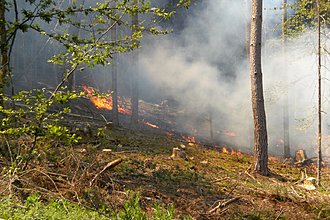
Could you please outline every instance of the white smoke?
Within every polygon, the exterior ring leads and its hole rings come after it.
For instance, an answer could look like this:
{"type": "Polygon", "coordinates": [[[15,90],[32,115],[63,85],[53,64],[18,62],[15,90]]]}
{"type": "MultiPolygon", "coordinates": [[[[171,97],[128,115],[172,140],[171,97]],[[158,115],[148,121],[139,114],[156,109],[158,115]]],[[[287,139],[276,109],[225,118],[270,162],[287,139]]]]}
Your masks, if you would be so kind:
{"type": "MultiPolygon", "coordinates": [[[[209,1],[203,5],[203,10],[195,10],[189,18],[184,29],[178,34],[162,37],[152,42],[148,41],[141,53],[141,71],[157,86],[164,87],[167,94],[176,98],[185,108],[203,114],[212,109],[214,117],[214,125],[218,138],[230,142],[237,147],[247,149],[251,148],[252,121],[249,72],[245,54],[245,25],[247,13],[245,1],[209,1]],[[225,131],[231,131],[236,133],[238,137],[226,137],[225,131]]],[[[269,145],[270,152],[282,154],[283,150],[283,98],[288,91],[289,97],[291,154],[295,149],[302,148],[307,150],[309,155],[313,155],[316,142],[316,127],[317,81],[316,48],[316,34],[310,33],[288,42],[285,55],[282,50],[279,31],[274,28],[281,22],[281,11],[273,9],[280,5],[280,1],[266,1],[264,14],[263,71],[269,145]]],[[[326,98],[329,88],[328,83],[324,83],[323,91],[326,98]]],[[[328,136],[327,125],[327,117],[324,121],[324,135],[328,136]]],[[[328,101],[324,98],[323,106],[326,113],[329,105],[328,101]]],[[[323,149],[329,154],[329,149],[326,142],[323,149]]]]}

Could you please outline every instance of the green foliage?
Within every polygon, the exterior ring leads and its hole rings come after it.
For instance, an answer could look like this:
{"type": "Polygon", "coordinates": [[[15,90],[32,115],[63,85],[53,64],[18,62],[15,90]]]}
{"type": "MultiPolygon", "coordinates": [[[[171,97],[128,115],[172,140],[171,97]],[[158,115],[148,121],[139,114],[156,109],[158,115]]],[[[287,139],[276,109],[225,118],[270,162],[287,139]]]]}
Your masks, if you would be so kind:
{"type": "MultiPolygon", "coordinates": [[[[288,6],[291,7],[294,12],[293,16],[289,17],[286,23],[287,30],[287,34],[290,36],[295,36],[300,33],[305,31],[315,26],[316,26],[317,16],[317,7],[315,1],[309,0],[301,0],[296,2],[288,6]]],[[[321,23],[324,25],[330,25],[330,2],[327,0],[320,0],[320,7],[321,23]]]]}
{"type": "Polygon", "coordinates": [[[142,211],[142,210],[139,203],[140,203],[139,195],[137,194],[138,195],[131,194],[130,196],[131,198],[127,201],[124,204],[123,210],[119,213],[117,215],[117,219],[120,220],[146,220],[148,219],[146,213],[142,211]]]}
{"type": "MultiPolygon", "coordinates": [[[[72,65],[77,64],[86,65],[90,67],[97,65],[109,65],[114,54],[119,53],[128,52],[140,47],[139,40],[142,38],[145,31],[156,35],[169,33],[169,31],[155,28],[159,21],[168,19],[176,12],[167,10],[164,8],[154,7],[150,1],[137,1],[137,4],[133,4],[133,1],[122,0],[110,1],[98,1],[82,5],[74,1],[64,4],[61,2],[53,0],[30,0],[28,7],[16,10],[13,4],[8,4],[7,10],[17,13],[17,17],[6,21],[7,29],[8,43],[15,39],[15,35],[17,31],[28,32],[26,31],[33,30],[61,44],[64,48],[63,52],[54,55],[49,61],[55,64],[62,65],[68,63],[72,65]],[[117,26],[124,30],[131,30],[131,34],[120,36],[116,39],[110,39],[109,35],[111,29],[117,26]],[[127,18],[138,14],[145,15],[149,14],[150,19],[140,21],[137,26],[131,25],[127,18]],[[84,30],[84,34],[80,36],[65,31],[69,25],[84,30]],[[53,22],[57,22],[57,30],[64,30],[56,33],[44,28],[53,22]]],[[[177,7],[188,7],[190,4],[190,0],[180,0],[177,7]]]]}
{"type": "Polygon", "coordinates": [[[49,99],[46,95],[45,89],[36,89],[31,91],[22,91],[10,98],[5,97],[5,101],[9,103],[13,103],[13,108],[5,108],[0,105],[0,112],[4,116],[1,121],[0,135],[11,136],[12,138],[26,136],[33,136],[36,138],[50,138],[55,140],[64,141],[68,144],[77,142],[79,138],[74,134],[70,134],[67,127],[62,126],[58,123],[65,113],[69,113],[70,109],[66,104],[71,100],[80,97],[82,94],[73,93],[69,91],[65,92],[56,93],[53,99],[49,99]],[[55,110],[50,110],[55,105],[62,108],[55,110]]]}
{"type": "Polygon", "coordinates": [[[167,210],[164,205],[159,205],[159,204],[155,206],[155,208],[153,220],[170,220],[174,219],[175,215],[175,212],[174,205],[171,205],[167,210]]]}
{"type": "MultiPolygon", "coordinates": [[[[36,194],[30,195],[22,205],[21,202],[9,198],[3,199],[0,203],[0,218],[11,220],[22,220],[33,219],[46,220],[50,219],[57,220],[87,220],[94,219],[100,220],[104,219],[133,220],[145,220],[149,219],[156,220],[171,220],[176,217],[174,207],[172,204],[167,210],[164,205],[156,205],[155,210],[149,218],[147,213],[141,209],[139,195],[131,193],[129,199],[124,204],[122,210],[117,213],[106,211],[108,210],[100,210],[98,211],[89,209],[69,202],[65,200],[57,200],[46,203],[41,201],[39,196],[36,194]]],[[[188,217],[183,217],[180,219],[191,219],[188,217]]]]}
{"type": "Polygon", "coordinates": [[[67,201],[61,200],[53,201],[48,204],[42,203],[37,195],[33,195],[28,197],[24,204],[20,204],[16,201],[12,199],[4,199],[0,204],[0,217],[5,219],[12,220],[26,220],[30,219],[49,220],[47,219],[60,220],[88,220],[95,219],[101,220],[110,218],[101,213],[96,211],[87,209],[77,205],[70,203],[67,201]]]}
{"type": "Polygon", "coordinates": [[[46,142],[51,140],[53,144],[60,142],[69,145],[77,143],[81,138],[60,123],[65,114],[70,112],[68,105],[69,101],[77,98],[83,95],[68,91],[66,92],[59,92],[51,96],[47,94],[46,89],[36,89],[31,91],[22,91],[10,98],[5,97],[5,102],[12,107],[5,107],[0,106],[0,112],[1,116],[0,121],[1,125],[0,130],[0,149],[2,158],[7,162],[2,171],[5,175],[14,176],[18,173],[24,170],[32,159],[36,159],[47,150],[46,142]]]}

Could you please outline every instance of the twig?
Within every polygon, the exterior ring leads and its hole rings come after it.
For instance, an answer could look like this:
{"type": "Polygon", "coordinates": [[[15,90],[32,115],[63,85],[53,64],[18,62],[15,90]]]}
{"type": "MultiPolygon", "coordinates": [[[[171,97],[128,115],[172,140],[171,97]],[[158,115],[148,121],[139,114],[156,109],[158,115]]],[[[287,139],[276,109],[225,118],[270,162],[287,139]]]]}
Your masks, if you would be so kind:
{"type": "Polygon", "coordinates": [[[53,184],[56,191],[59,192],[60,192],[56,184],[52,178],[46,173],[42,171],[37,169],[34,169],[30,171],[35,171],[40,173],[41,174],[42,174],[48,178],[52,183],[53,184]]]}
{"type": "Polygon", "coordinates": [[[281,209],[280,212],[275,219],[276,220],[278,220],[283,212],[283,209],[281,209]]]}
{"type": "Polygon", "coordinates": [[[299,195],[296,191],[292,185],[291,188],[296,195],[300,198],[304,198],[303,197],[299,195]]]}
{"type": "Polygon", "coordinates": [[[218,205],[207,212],[210,214],[216,211],[217,209],[225,207],[230,204],[238,200],[239,200],[239,198],[236,197],[232,198],[224,202],[219,201],[218,205]]]}
{"type": "Polygon", "coordinates": [[[248,171],[245,171],[246,174],[250,177],[256,182],[260,185],[262,184],[260,182],[256,180],[256,178],[251,175],[248,171]]]}
{"type": "Polygon", "coordinates": [[[57,86],[48,99],[48,101],[50,101],[54,98],[56,94],[63,85],[67,80],[75,71],[78,68],[79,64],[80,63],[74,63],[72,66],[71,70],[69,70],[66,74],[65,73],[63,78],[62,80],[57,86]]]}
{"type": "Polygon", "coordinates": [[[118,159],[108,163],[99,173],[95,175],[93,179],[91,180],[90,185],[91,186],[92,186],[94,181],[96,180],[98,176],[104,172],[106,170],[114,167],[120,164],[123,160],[120,158],[118,159]]]}
{"type": "Polygon", "coordinates": [[[50,172],[45,172],[49,175],[57,176],[61,177],[66,178],[69,176],[62,174],[50,172]]]}

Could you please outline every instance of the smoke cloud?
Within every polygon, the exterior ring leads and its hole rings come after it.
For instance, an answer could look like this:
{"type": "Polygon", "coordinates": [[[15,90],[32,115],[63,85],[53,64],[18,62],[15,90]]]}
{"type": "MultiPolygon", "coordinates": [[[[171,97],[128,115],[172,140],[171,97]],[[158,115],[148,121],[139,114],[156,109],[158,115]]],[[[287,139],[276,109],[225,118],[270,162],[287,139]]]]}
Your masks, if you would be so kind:
{"type": "MultiPolygon", "coordinates": [[[[192,113],[189,120],[196,121],[194,117],[212,112],[215,135],[216,139],[229,143],[233,146],[247,151],[252,150],[252,142],[253,130],[250,89],[250,80],[245,48],[246,44],[245,33],[246,17],[251,18],[243,1],[209,1],[193,9],[193,13],[187,19],[184,28],[178,33],[149,41],[141,53],[141,73],[152,82],[155,87],[162,87],[166,96],[175,98],[184,110],[192,113]]],[[[263,72],[269,146],[270,153],[282,155],[283,149],[283,119],[284,97],[288,95],[290,134],[291,155],[297,149],[304,148],[309,156],[314,156],[316,146],[317,80],[316,34],[311,31],[298,38],[288,41],[284,53],[281,44],[280,30],[276,30],[276,25],[280,27],[281,11],[273,9],[281,4],[277,1],[266,1],[264,13],[263,54],[263,72]]],[[[326,154],[330,153],[327,140],[329,134],[327,114],[323,114],[323,132],[325,141],[323,147],[326,154]]],[[[323,80],[323,111],[327,112],[329,108],[328,99],[329,83],[323,80]]],[[[325,78],[328,73],[324,68],[323,74],[325,78]]],[[[187,118],[179,123],[187,123],[187,118]]]]}
{"type": "MultiPolygon", "coordinates": [[[[197,129],[197,136],[206,139],[210,137],[208,118],[212,116],[214,138],[217,144],[224,143],[244,151],[252,151],[253,143],[253,129],[249,70],[246,55],[246,21],[250,19],[250,13],[243,0],[237,1],[196,1],[191,8],[178,11],[171,23],[161,24],[168,27],[174,25],[175,32],[166,36],[152,37],[146,36],[142,42],[142,48],[139,53],[139,64],[141,99],[156,103],[166,99],[174,99],[186,117],[178,118],[177,124],[183,132],[193,134],[192,129],[197,129]]],[[[297,149],[305,148],[309,157],[315,155],[317,132],[316,134],[317,76],[316,33],[312,30],[296,39],[288,40],[284,54],[281,45],[280,33],[281,11],[279,7],[282,1],[268,0],[264,2],[263,43],[263,72],[269,146],[270,152],[281,155],[283,151],[283,114],[284,96],[288,94],[291,154],[297,149]]],[[[12,60],[14,73],[13,79],[15,88],[29,88],[55,86],[63,74],[64,68],[55,67],[47,62],[51,55],[62,50],[59,45],[31,31],[17,36],[17,42],[14,47],[12,60]]],[[[80,73],[79,81],[97,87],[103,92],[111,89],[111,66],[97,68],[80,73]]],[[[328,129],[329,123],[328,115],[329,107],[329,71],[323,67],[323,131],[324,139],[323,150],[329,157],[330,151],[328,145],[329,133],[328,129]]],[[[131,70],[129,55],[123,54],[118,57],[119,93],[126,96],[130,96],[130,73],[137,70],[131,70]]],[[[48,28],[56,32],[57,24],[50,24],[48,28]]],[[[127,34],[130,30],[118,30],[119,34],[127,34]]],[[[326,67],[329,62],[325,56],[323,62],[326,67]]]]}

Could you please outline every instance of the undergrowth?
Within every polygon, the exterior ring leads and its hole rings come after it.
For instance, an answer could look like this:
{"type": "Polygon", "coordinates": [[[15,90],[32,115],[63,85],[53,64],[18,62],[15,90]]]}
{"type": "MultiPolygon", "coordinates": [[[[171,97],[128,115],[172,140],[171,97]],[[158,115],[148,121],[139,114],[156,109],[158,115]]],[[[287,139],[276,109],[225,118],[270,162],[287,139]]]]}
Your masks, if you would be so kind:
{"type": "MultiPolygon", "coordinates": [[[[82,206],[81,205],[72,203],[66,200],[42,201],[40,197],[36,193],[27,198],[24,202],[18,200],[14,198],[7,198],[0,200],[0,218],[10,220],[27,220],[31,219],[46,220],[100,220],[106,219],[123,220],[149,220],[147,219],[156,220],[170,220],[177,217],[173,204],[167,207],[163,204],[155,204],[152,212],[150,213],[143,210],[140,205],[140,199],[138,194],[131,194],[129,199],[123,203],[123,209],[117,211],[104,207],[96,211],[82,206]]],[[[189,217],[181,216],[180,219],[192,219],[189,217]]]]}

